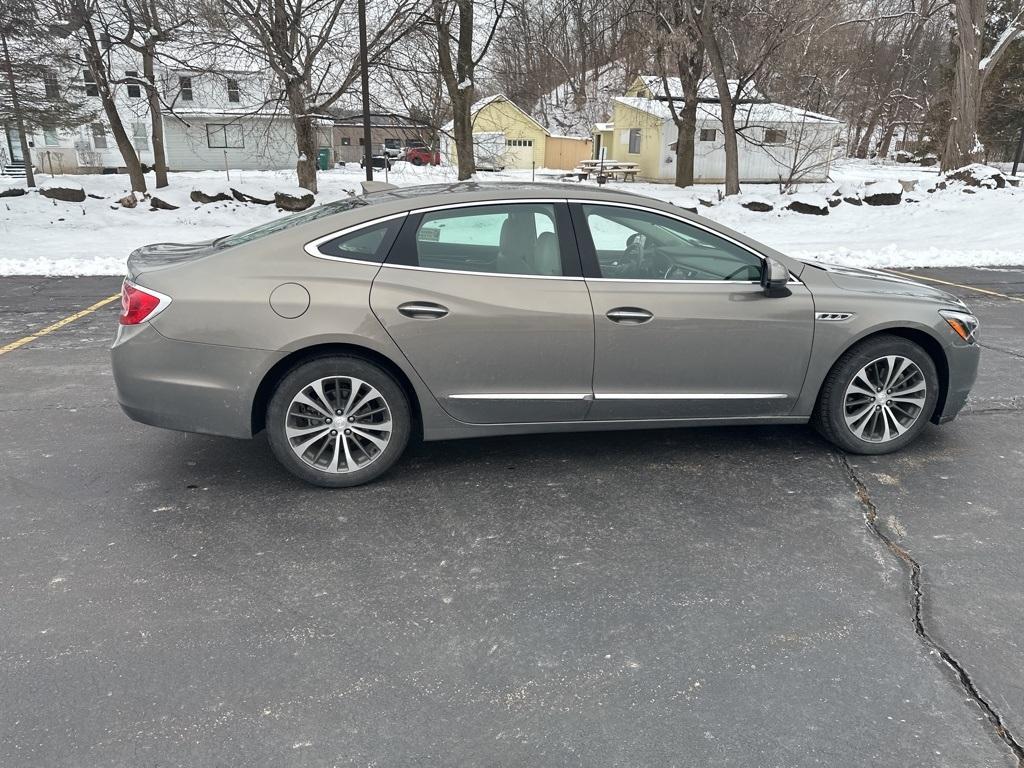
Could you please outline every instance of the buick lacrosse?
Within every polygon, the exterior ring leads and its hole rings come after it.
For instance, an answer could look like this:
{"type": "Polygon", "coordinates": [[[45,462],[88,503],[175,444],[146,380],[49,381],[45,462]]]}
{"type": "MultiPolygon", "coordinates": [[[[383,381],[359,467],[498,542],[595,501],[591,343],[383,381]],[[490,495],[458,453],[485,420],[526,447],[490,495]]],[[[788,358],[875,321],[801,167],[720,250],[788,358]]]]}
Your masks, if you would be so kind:
{"type": "Polygon", "coordinates": [[[813,424],[826,438],[847,452],[882,453],[904,448],[928,426],[952,420],[964,405],[978,368],[977,320],[960,300],[942,291],[891,275],[795,260],[716,223],[654,199],[590,187],[560,184],[462,183],[376,191],[325,205],[208,243],[148,245],[130,254],[112,360],[119,401],[130,418],[155,426],[241,438],[266,430],[275,457],[294,475],[321,486],[352,486],[374,479],[396,463],[413,434],[427,441],[504,434],[728,424],[813,424]]]}

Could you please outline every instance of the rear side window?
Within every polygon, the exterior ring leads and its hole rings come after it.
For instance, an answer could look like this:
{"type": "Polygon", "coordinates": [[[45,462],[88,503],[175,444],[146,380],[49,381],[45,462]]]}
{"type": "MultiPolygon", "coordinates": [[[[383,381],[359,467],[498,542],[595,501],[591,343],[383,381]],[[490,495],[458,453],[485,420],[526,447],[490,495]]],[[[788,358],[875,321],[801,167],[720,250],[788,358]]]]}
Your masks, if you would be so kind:
{"type": "Polygon", "coordinates": [[[316,244],[316,250],[323,256],[379,263],[384,260],[397,234],[402,222],[402,217],[389,221],[362,228],[316,244]]]}

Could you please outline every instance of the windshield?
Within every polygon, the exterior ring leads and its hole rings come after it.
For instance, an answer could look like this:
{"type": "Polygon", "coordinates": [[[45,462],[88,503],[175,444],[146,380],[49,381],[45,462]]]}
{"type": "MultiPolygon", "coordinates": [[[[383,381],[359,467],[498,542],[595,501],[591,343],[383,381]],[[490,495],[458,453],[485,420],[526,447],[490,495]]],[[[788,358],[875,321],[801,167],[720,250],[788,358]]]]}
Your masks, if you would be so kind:
{"type": "Polygon", "coordinates": [[[230,247],[244,244],[315,220],[327,216],[370,204],[363,197],[353,197],[324,204],[306,211],[281,218],[235,234],[222,237],[214,241],[215,245],[221,247],[230,247]]]}

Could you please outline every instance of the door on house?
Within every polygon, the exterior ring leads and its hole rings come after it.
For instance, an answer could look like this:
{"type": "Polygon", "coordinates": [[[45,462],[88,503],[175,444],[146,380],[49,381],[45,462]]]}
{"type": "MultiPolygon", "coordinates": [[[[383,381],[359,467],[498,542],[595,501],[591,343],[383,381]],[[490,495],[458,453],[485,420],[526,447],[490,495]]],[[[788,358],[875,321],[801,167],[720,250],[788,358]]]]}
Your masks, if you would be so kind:
{"type": "Polygon", "coordinates": [[[12,162],[22,162],[24,158],[19,136],[16,128],[8,126],[6,130],[6,136],[8,148],[8,155],[12,162]]]}
{"type": "Polygon", "coordinates": [[[532,139],[506,139],[506,146],[505,159],[506,167],[520,169],[530,169],[534,161],[534,154],[533,147],[534,143],[532,139]]]}

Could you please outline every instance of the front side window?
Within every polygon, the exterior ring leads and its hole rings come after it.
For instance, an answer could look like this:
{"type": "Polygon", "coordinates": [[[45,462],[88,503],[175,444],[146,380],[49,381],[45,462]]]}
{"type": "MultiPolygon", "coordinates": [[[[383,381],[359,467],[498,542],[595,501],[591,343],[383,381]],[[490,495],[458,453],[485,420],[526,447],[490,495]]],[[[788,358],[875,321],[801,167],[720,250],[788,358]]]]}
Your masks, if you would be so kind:
{"type": "Polygon", "coordinates": [[[128,98],[137,98],[141,97],[141,88],[138,82],[138,71],[126,71],[125,76],[129,81],[126,88],[128,98]]]}
{"type": "Polygon", "coordinates": [[[208,140],[208,147],[213,148],[244,148],[244,139],[242,126],[238,124],[207,124],[206,128],[208,140]]]}
{"type": "Polygon", "coordinates": [[[179,93],[180,97],[183,102],[189,102],[193,101],[193,88],[192,77],[186,76],[179,76],[179,93]]]}
{"type": "Polygon", "coordinates": [[[418,267],[511,275],[558,276],[564,275],[557,234],[554,205],[550,204],[519,204],[493,205],[429,212],[423,215],[415,234],[415,247],[418,267]]]}
{"type": "Polygon", "coordinates": [[[763,261],[752,252],[721,237],[678,220],[647,211],[609,206],[583,204],[582,209],[595,247],[601,278],[643,280],[759,281],[763,261]]]}
{"type": "Polygon", "coordinates": [[[378,263],[383,261],[402,223],[402,217],[390,221],[366,227],[318,244],[316,250],[326,256],[378,263]]]}
{"type": "Polygon", "coordinates": [[[639,154],[641,150],[641,129],[634,128],[636,129],[630,129],[628,143],[628,152],[631,154],[639,154]]]}

